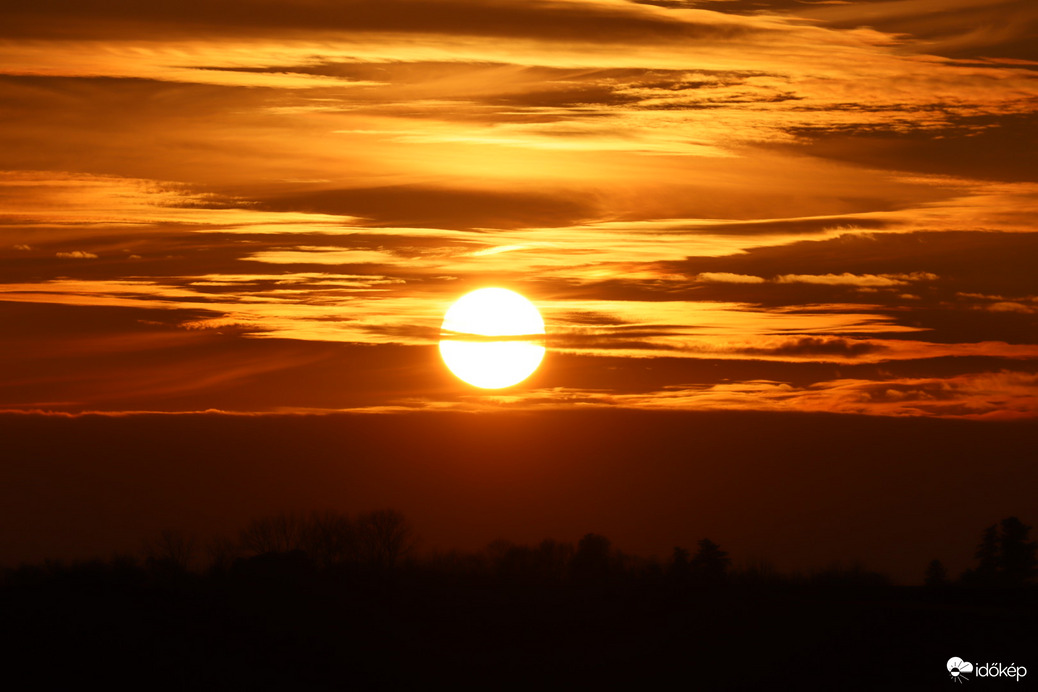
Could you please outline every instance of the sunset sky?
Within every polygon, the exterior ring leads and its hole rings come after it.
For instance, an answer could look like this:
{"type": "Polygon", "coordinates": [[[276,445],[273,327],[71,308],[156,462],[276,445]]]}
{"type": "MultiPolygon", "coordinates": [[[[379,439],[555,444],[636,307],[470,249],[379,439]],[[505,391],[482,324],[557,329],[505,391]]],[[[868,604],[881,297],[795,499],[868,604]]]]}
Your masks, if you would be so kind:
{"type": "Polygon", "coordinates": [[[1038,6],[1031,0],[293,0],[40,0],[6,7],[0,16],[0,317],[0,410],[27,412],[362,412],[605,409],[820,412],[953,419],[1034,419],[1038,413],[1038,146],[1038,6]],[[486,392],[464,385],[444,368],[437,351],[441,320],[450,303],[471,289],[493,285],[517,290],[538,306],[546,323],[548,353],[538,373],[516,388],[486,392]]]}

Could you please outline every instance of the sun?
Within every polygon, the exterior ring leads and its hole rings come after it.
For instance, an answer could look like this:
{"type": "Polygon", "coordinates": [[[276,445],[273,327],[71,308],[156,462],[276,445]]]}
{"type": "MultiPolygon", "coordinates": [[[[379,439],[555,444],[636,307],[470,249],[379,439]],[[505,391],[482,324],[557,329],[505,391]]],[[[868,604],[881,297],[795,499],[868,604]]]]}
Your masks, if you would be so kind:
{"type": "Polygon", "coordinates": [[[529,377],[541,363],[546,351],[543,341],[545,330],[543,319],[534,305],[518,293],[504,288],[481,288],[459,298],[446,312],[441,330],[440,353],[446,365],[454,375],[469,384],[483,389],[499,389],[515,385],[529,377]]]}

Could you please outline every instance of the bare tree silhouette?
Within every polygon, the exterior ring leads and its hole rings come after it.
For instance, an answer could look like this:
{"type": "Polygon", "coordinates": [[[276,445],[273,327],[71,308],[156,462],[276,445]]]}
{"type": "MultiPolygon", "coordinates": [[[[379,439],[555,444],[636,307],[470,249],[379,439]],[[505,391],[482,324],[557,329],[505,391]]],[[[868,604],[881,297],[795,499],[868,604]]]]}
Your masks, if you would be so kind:
{"type": "Polygon", "coordinates": [[[575,551],[572,543],[556,541],[552,539],[544,539],[537,548],[537,563],[539,573],[546,579],[552,581],[558,581],[564,578],[575,551]]]}
{"type": "Polygon", "coordinates": [[[487,546],[486,553],[491,562],[493,571],[506,580],[515,582],[536,583],[560,582],[565,576],[574,553],[573,545],[545,538],[538,546],[517,545],[506,540],[496,540],[487,546]]]}
{"type": "Polygon", "coordinates": [[[326,568],[336,564],[357,561],[359,554],[359,535],[358,527],[347,514],[328,510],[328,511],[311,513],[303,523],[301,531],[301,546],[318,567],[326,568]]]}
{"type": "Polygon", "coordinates": [[[239,544],[233,540],[224,536],[214,536],[205,544],[205,552],[208,559],[208,572],[213,575],[226,575],[230,570],[235,560],[239,557],[241,550],[239,544]]]}
{"type": "Polygon", "coordinates": [[[167,571],[183,573],[189,571],[195,558],[197,543],[196,538],[191,534],[183,531],[172,529],[164,529],[154,538],[145,542],[146,563],[152,568],[167,571]]]}
{"type": "Polygon", "coordinates": [[[262,517],[250,521],[239,534],[239,543],[244,550],[258,554],[287,552],[304,548],[304,521],[298,514],[283,512],[279,514],[262,517]]]}
{"type": "Polygon", "coordinates": [[[413,550],[416,542],[411,525],[401,512],[390,509],[382,509],[360,515],[356,522],[356,543],[361,563],[376,569],[393,569],[399,561],[413,550]]]}

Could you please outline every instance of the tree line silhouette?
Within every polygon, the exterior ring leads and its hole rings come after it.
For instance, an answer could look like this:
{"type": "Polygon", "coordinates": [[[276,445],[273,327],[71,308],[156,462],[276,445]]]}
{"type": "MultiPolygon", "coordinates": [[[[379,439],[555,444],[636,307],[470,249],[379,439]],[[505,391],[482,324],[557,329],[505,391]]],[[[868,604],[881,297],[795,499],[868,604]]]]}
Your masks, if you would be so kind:
{"type": "MultiPolygon", "coordinates": [[[[111,565],[124,569],[134,568],[169,577],[180,575],[242,577],[310,572],[386,576],[405,571],[409,573],[423,572],[517,584],[567,583],[585,585],[638,580],[693,587],[776,584],[883,586],[889,579],[856,563],[846,566],[836,565],[806,573],[781,573],[766,561],[747,562],[735,568],[728,553],[707,537],[698,541],[695,552],[676,545],[666,562],[617,551],[606,536],[588,532],[574,544],[547,538],[536,545],[522,545],[500,538],[479,551],[432,551],[419,556],[417,535],[410,521],[398,510],[382,509],[353,515],[331,510],[306,513],[282,512],[252,519],[232,538],[217,536],[204,541],[192,533],[173,529],[162,530],[144,543],[143,560],[127,553],[111,558],[111,565]]],[[[1038,543],[1030,539],[1031,527],[1012,516],[984,529],[974,556],[976,564],[954,579],[940,560],[931,560],[924,573],[924,584],[930,588],[967,587],[1021,587],[1033,584],[1038,573],[1038,543]]],[[[25,565],[0,572],[5,580],[18,580],[18,575],[76,568],[50,559],[41,566],[25,565]]],[[[95,559],[77,565],[100,568],[103,562],[95,559]]]]}
{"type": "MultiPolygon", "coordinates": [[[[1032,583],[1038,573],[1038,543],[1029,539],[1031,527],[1024,524],[1014,515],[985,528],[974,555],[977,565],[965,570],[955,583],[965,586],[984,587],[1019,587],[1032,583]]],[[[953,583],[942,561],[935,559],[928,566],[925,573],[925,585],[932,587],[946,587],[953,583]]]]}
{"type": "Polygon", "coordinates": [[[837,566],[804,574],[782,573],[764,561],[737,564],[719,544],[705,537],[661,560],[624,553],[603,535],[589,532],[574,542],[547,539],[532,545],[498,539],[480,550],[420,550],[413,524],[398,510],[379,510],[352,515],[335,511],[273,514],[251,520],[233,536],[204,540],[185,531],[163,530],[147,541],[142,554],[68,563],[52,561],[7,569],[0,573],[0,610],[4,627],[18,636],[6,652],[8,669],[20,665],[35,677],[33,688],[52,688],[86,679],[122,680],[125,689],[399,689],[441,680],[481,689],[535,684],[551,687],[649,685],[689,674],[699,689],[757,689],[773,683],[771,670],[796,671],[797,689],[854,689],[863,655],[885,660],[884,675],[909,690],[927,687],[929,657],[940,675],[948,656],[982,647],[1022,660],[1035,643],[1033,623],[1038,615],[1035,551],[1029,527],[1012,516],[983,531],[974,566],[954,580],[936,560],[927,570],[927,587],[897,585],[860,565],[837,566]],[[1031,647],[1017,656],[1010,647],[1031,647]]]}

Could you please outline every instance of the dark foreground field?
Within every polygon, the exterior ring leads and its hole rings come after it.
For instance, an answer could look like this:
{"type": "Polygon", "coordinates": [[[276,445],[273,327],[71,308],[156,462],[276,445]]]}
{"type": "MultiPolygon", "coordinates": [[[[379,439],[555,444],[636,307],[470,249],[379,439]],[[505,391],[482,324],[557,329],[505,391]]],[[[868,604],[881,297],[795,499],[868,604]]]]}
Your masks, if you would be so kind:
{"type": "Polygon", "coordinates": [[[449,688],[454,689],[623,689],[780,689],[885,690],[954,689],[945,665],[950,657],[1033,667],[1021,681],[971,677],[969,689],[1032,688],[1038,677],[1038,593],[1034,588],[896,587],[853,574],[799,582],[777,580],[718,584],[677,583],[664,572],[613,579],[535,580],[406,566],[387,573],[353,570],[317,570],[302,557],[284,556],[204,576],[116,562],[14,569],[6,574],[0,595],[3,629],[14,637],[1,653],[7,689],[74,689],[98,683],[105,689],[161,690],[248,689],[321,690],[449,688]]]}

